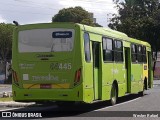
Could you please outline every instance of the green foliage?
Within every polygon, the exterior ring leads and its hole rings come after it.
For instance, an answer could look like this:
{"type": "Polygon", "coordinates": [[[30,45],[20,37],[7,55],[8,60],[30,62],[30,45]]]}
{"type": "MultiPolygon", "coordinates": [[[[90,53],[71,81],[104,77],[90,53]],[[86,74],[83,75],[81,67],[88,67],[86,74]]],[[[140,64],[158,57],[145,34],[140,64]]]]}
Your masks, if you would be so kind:
{"type": "Polygon", "coordinates": [[[92,17],[91,19],[89,12],[85,10],[81,7],[74,7],[76,8],[71,7],[69,8],[64,8],[57,13],[59,14],[57,14],[52,18],[52,22],[69,22],[80,23],[92,26],[100,26],[100,25],[96,23],[97,24],[93,23],[92,17]]]}
{"type": "Polygon", "coordinates": [[[117,7],[119,11],[119,15],[114,15],[114,17],[115,18],[111,19],[111,23],[109,25],[110,28],[126,33],[128,36],[139,39],[144,40],[150,43],[151,44],[153,49],[156,50],[160,50],[160,40],[159,42],[160,36],[159,37],[160,31],[160,15],[159,4],[158,0],[125,0],[125,2],[120,2],[120,0],[115,0],[116,4],[117,2],[117,7]]]}
{"type": "Polygon", "coordinates": [[[91,26],[94,26],[94,24],[92,20],[90,19],[84,19],[79,23],[89,25],[91,26]]]}
{"type": "Polygon", "coordinates": [[[6,60],[8,57],[11,58],[12,42],[12,38],[13,30],[14,26],[11,24],[0,23],[0,59],[1,57],[2,61],[6,61],[6,60]]]}
{"type": "Polygon", "coordinates": [[[84,19],[90,19],[89,14],[89,13],[82,8],[80,7],[74,7],[76,8],[71,7],[69,8],[65,8],[59,11],[59,13],[55,15],[52,19],[52,22],[69,22],[67,21],[72,22],[79,23],[84,19]]]}

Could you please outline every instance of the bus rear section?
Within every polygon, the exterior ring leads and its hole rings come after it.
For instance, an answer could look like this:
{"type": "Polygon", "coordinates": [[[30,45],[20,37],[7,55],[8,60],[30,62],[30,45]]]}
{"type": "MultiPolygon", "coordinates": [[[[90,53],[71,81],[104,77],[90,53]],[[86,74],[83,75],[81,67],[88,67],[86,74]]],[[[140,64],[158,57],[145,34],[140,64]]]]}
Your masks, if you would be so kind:
{"type": "Polygon", "coordinates": [[[35,25],[26,25],[17,27],[14,32],[13,49],[13,87],[12,85],[13,93],[13,99],[16,101],[83,101],[82,78],[82,65],[81,60],[82,58],[80,48],[80,42],[79,38],[80,38],[79,26],[74,24],[37,24],[35,25]]]}

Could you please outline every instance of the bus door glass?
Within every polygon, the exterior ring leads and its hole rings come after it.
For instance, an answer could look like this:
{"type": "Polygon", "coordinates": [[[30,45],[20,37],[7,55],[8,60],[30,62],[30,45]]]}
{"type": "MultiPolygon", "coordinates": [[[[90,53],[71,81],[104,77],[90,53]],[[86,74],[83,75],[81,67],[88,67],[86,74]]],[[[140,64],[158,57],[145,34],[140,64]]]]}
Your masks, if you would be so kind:
{"type": "Polygon", "coordinates": [[[130,48],[125,48],[125,61],[126,75],[126,92],[129,93],[131,92],[131,76],[130,78],[131,74],[131,59],[130,52],[130,48]]]}
{"type": "Polygon", "coordinates": [[[99,99],[99,87],[98,89],[99,83],[99,74],[100,62],[99,64],[100,60],[100,44],[97,42],[92,42],[92,46],[93,58],[93,79],[94,93],[94,97],[95,101],[97,99],[99,99]]]}
{"type": "Polygon", "coordinates": [[[152,80],[152,63],[151,59],[152,61],[152,56],[150,51],[147,51],[148,57],[148,84],[149,88],[152,88],[152,83],[153,85],[152,80]]]}

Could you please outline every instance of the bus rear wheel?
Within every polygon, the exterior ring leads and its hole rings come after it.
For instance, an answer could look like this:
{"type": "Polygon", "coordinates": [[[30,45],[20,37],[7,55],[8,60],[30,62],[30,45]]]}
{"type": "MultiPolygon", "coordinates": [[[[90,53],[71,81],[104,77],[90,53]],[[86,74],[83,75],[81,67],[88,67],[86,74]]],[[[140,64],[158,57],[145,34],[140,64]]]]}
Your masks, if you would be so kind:
{"type": "Polygon", "coordinates": [[[118,96],[117,91],[116,85],[114,83],[112,86],[111,93],[111,97],[110,101],[111,105],[115,105],[117,101],[118,96]]]}

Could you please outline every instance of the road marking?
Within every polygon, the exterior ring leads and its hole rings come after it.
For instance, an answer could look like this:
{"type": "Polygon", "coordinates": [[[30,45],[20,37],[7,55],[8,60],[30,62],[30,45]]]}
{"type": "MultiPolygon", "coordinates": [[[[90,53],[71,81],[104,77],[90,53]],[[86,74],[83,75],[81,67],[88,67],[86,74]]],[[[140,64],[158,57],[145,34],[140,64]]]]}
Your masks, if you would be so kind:
{"type": "Polygon", "coordinates": [[[25,107],[22,107],[18,108],[12,108],[1,110],[0,111],[0,112],[13,110],[24,108],[25,107]]]}
{"type": "Polygon", "coordinates": [[[125,102],[117,104],[113,106],[110,106],[99,109],[93,111],[100,111],[101,110],[110,108],[121,105],[132,102],[141,98],[142,97],[138,97],[138,98],[125,102]]]}

